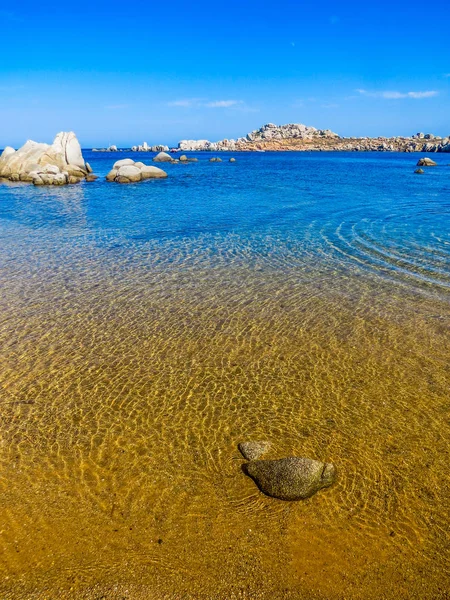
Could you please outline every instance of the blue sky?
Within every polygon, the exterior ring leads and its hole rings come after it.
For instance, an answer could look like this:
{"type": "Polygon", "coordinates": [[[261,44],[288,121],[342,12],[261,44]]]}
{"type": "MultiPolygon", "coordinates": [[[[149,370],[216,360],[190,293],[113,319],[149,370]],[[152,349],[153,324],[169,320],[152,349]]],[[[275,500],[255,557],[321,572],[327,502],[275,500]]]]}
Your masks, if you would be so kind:
{"type": "Polygon", "coordinates": [[[448,40],[450,21],[450,1],[438,0],[428,5],[415,0],[317,2],[290,1],[273,2],[194,0],[155,2],[135,0],[130,3],[98,0],[94,3],[28,1],[0,5],[0,19],[2,48],[0,64],[0,145],[21,145],[27,138],[49,142],[59,130],[75,130],[83,146],[128,145],[144,142],[174,144],[183,138],[217,139],[241,136],[265,123],[298,122],[332,130],[342,135],[409,135],[418,131],[450,135],[450,51],[448,40]]]}

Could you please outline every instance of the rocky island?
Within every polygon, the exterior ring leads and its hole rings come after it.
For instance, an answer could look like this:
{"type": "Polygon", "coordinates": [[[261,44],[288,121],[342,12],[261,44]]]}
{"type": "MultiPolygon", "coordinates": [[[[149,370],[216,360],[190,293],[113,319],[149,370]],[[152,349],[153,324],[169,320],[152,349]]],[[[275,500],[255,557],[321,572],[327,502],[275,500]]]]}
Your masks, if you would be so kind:
{"type": "Polygon", "coordinates": [[[89,164],[84,161],[80,145],[75,134],[71,132],[60,132],[56,136],[52,144],[40,143],[29,140],[17,151],[11,147],[6,147],[0,157],[0,179],[6,179],[15,182],[19,181],[32,183],[36,185],[61,185],[79,183],[84,179],[93,180],[98,177],[91,175],[92,170],[89,164]]]}
{"type": "Polygon", "coordinates": [[[418,133],[409,137],[380,137],[372,138],[368,137],[352,138],[341,137],[337,134],[327,129],[323,130],[301,124],[288,124],[279,126],[269,123],[236,140],[232,139],[226,139],[216,142],[211,142],[207,140],[181,140],[177,146],[180,151],[339,151],[370,151],[429,152],[450,152],[450,137],[443,138],[432,134],[418,133]]]}

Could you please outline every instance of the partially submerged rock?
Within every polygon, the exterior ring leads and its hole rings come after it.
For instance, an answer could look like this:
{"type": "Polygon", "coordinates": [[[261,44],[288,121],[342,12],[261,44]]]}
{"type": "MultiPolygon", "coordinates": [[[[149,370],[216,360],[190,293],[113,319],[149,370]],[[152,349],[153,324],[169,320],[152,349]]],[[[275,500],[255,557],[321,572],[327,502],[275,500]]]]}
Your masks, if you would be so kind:
{"type": "Polygon", "coordinates": [[[417,166],[437,166],[437,163],[431,159],[427,157],[419,159],[417,166]]]}
{"type": "Polygon", "coordinates": [[[17,151],[10,147],[5,148],[0,158],[0,178],[5,178],[14,181],[32,182],[36,185],[62,185],[70,183],[77,183],[86,177],[92,170],[84,160],[79,142],[73,132],[62,132],[57,134],[52,144],[39,143],[29,140],[17,151]]]}
{"type": "Polygon", "coordinates": [[[414,173],[419,174],[423,174],[424,172],[424,170],[420,168],[419,168],[415,170],[414,173]]]}
{"type": "Polygon", "coordinates": [[[336,467],[330,463],[323,463],[309,458],[289,457],[276,460],[254,460],[244,465],[245,471],[255,482],[262,492],[272,497],[284,500],[296,500],[308,498],[324,487],[332,485],[336,478],[336,467]]]}
{"type": "Polygon", "coordinates": [[[229,162],[236,162],[236,159],[233,157],[229,159],[229,162]]]}
{"type": "Polygon", "coordinates": [[[138,182],[150,179],[159,179],[167,177],[167,173],[161,169],[153,166],[147,165],[141,162],[135,162],[130,159],[124,159],[116,162],[111,170],[106,177],[106,180],[110,182],[125,183],[131,183],[138,182]]]}
{"type": "Polygon", "coordinates": [[[222,162],[222,159],[218,157],[214,157],[210,159],[209,162],[222,162]]]}
{"type": "Polygon", "coordinates": [[[267,452],[271,448],[271,443],[267,441],[251,441],[247,442],[242,442],[237,445],[242,455],[248,460],[255,460],[267,452]]]}

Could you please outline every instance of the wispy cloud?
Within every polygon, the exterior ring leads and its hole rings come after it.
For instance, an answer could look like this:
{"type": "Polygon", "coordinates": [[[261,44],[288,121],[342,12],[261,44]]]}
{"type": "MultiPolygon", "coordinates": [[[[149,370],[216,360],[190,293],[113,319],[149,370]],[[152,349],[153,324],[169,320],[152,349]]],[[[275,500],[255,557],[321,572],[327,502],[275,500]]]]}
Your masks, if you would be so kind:
{"type": "Polygon", "coordinates": [[[338,108],[339,106],[339,105],[335,103],[325,103],[320,106],[323,108],[329,109],[338,108]]]}
{"type": "Polygon", "coordinates": [[[216,101],[208,102],[204,105],[209,108],[227,108],[238,105],[244,103],[240,100],[218,100],[216,101]]]}
{"type": "Polygon", "coordinates": [[[168,106],[175,107],[185,107],[190,108],[188,107],[198,106],[201,100],[200,98],[186,98],[188,99],[183,99],[172,101],[168,103],[168,106]]]}
{"type": "Polygon", "coordinates": [[[420,99],[433,97],[438,95],[439,92],[434,90],[426,91],[413,91],[407,92],[389,91],[371,92],[364,89],[357,89],[355,91],[364,96],[375,97],[386,99],[400,99],[407,98],[420,99]]]}
{"type": "Polygon", "coordinates": [[[198,98],[190,98],[186,99],[182,99],[169,102],[167,106],[173,107],[196,108],[204,107],[209,108],[227,108],[243,106],[244,102],[241,100],[221,100],[207,101],[206,99],[198,98]]]}
{"type": "Polygon", "coordinates": [[[445,79],[446,78],[450,78],[450,73],[446,73],[448,74],[444,74],[445,79]]]}

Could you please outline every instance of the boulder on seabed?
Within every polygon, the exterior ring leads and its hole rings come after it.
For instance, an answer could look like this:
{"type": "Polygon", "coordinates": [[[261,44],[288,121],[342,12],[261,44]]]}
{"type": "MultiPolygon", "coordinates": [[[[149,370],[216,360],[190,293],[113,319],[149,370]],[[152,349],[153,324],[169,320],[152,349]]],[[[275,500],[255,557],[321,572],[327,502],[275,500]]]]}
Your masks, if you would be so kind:
{"type": "Polygon", "coordinates": [[[261,491],[269,496],[284,500],[296,500],[308,498],[323,488],[332,485],[336,479],[336,467],[330,463],[323,463],[309,458],[289,457],[276,460],[254,460],[244,465],[244,470],[255,482],[261,491]]]}
{"type": "Polygon", "coordinates": [[[431,159],[427,157],[419,159],[417,166],[437,166],[437,163],[431,159]]]}
{"type": "Polygon", "coordinates": [[[138,182],[150,179],[159,179],[167,177],[167,173],[161,169],[153,166],[147,165],[141,162],[135,162],[130,159],[124,159],[115,163],[112,170],[106,175],[106,180],[110,182],[125,183],[131,183],[138,182]]]}
{"type": "Polygon", "coordinates": [[[268,441],[250,441],[248,442],[242,442],[238,444],[238,448],[245,459],[250,460],[257,460],[261,456],[266,453],[267,453],[271,446],[271,443],[268,441]]]}
{"type": "Polygon", "coordinates": [[[17,151],[7,146],[0,157],[0,177],[15,181],[33,182],[37,185],[62,185],[74,182],[74,178],[82,180],[89,172],[90,167],[85,163],[79,143],[74,132],[62,132],[57,134],[52,144],[39,143],[29,140],[17,151]]]}
{"type": "Polygon", "coordinates": [[[153,159],[154,162],[172,162],[173,160],[171,156],[165,152],[159,152],[153,159]]]}

